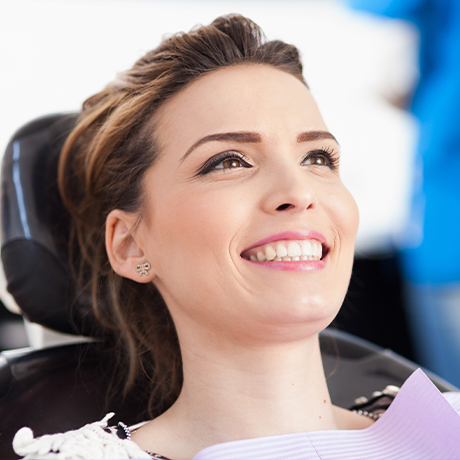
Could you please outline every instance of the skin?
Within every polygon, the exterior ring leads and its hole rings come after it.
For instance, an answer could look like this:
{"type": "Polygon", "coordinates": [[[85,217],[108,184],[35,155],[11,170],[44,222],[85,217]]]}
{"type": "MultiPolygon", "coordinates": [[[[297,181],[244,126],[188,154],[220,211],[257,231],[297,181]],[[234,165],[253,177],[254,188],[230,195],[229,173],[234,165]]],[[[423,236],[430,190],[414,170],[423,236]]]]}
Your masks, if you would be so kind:
{"type": "Polygon", "coordinates": [[[106,241],[110,261],[116,272],[135,281],[155,283],[166,301],[177,328],[183,358],[184,385],[177,402],[165,413],[134,433],[133,440],[143,448],[173,458],[190,458],[203,448],[220,442],[304,431],[366,428],[372,421],[332,405],[325,380],[318,342],[318,333],[332,321],[342,304],[350,278],[359,214],[354,200],[341,182],[339,173],[318,150],[325,149],[335,157],[339,157],[339,145],[330,137],[298,143],[299,134],[312,131],[329,132],[308,89],[293,76],[273,67],[261,65],[242,65],[216,71],[198,79],[165,103],[154,118],[155,132],[161,146],[160,157],[147,173],[144,184],[148,212],[134,235],[129,232],[138,217],[115,209],[107,219],[106,241]],[[328,250],[322,269],[312,265],[299,271],[274,270],[242,258],[241,253],[265,237],[284,231],[316,231],[325,236],[328,250]],[[203,143],[183,157],[197,141],[212,133],[249,132],[257,134],[260,142],[215,141],[203,143]],[[244,163],[237,159],[224,161],[204,176],[196,173],[212,156],[227,151],[244,155],[244,163]],[[148,275],[139,278],[134,266],[148,260],[152,267],[148,275]]]}

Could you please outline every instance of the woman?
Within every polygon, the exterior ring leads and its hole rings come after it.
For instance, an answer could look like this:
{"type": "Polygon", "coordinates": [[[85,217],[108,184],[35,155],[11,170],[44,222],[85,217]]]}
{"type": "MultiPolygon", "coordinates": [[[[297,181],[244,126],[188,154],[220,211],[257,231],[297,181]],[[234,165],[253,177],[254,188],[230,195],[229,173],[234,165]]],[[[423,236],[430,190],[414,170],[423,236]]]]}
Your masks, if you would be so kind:
{"type": "MultiPolygon", "coordinates": [[[[375,414],[361,415],[332,405],[321,362],[318,335],[334,318],[342,303],[350,278],[359,215],[354,200],[341,182],[338,171],[339,145],[327,128],[304,81],[298,53],[295,47],[278,41],[265,43],[258,26],[242,16],[220,17],[209,26],[169,38],[108,87],[85,103],[80,121],[63,148],[60,165],[61,194],[74,219],[72,245],[78,249],[73,259],[83,295],[91,294],[94,310],[104,330],[121,344],[120,357],[129,356],[125,390],[148,377],[149,408],[163,413],[139,428],[108,429],[106,419],[73,432],[33,440],[30,430],[22,429],[15,438],[15,451],[30,458],[149,458],[149,452],[169,458],[383,458],[387,440],[374,435],[378,426],[386,427],[387,414],[375,425],[375,414]]],[[[459,427],[459,416],[439,393],[448,407],[444,408],[459,427]]],[[[399,396],[387,412],[406,409],[399,396]]]]}

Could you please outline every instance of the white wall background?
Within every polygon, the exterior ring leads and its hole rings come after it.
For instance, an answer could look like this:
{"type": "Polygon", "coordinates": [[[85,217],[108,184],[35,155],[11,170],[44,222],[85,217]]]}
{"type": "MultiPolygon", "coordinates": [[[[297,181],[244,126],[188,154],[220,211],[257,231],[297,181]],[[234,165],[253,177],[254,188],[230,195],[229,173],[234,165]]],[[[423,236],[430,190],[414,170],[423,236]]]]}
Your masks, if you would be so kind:
{"type": "Polygon", "coordinates": [[[127,68],[146,51],[156,46],[164,34],[189,29],[199,23],[207,24],[221,14],[236,12],[249,16],[263,28],[270,39],[278,38],[296,44],[302,51],[306,78],[331,130],[341,143],[343,155],[341,164],[343,180],[355,196],[361,213],[361,224],[357,247],[360,252],[382,252],[390,249],[404,221],[407,203],[411,159],[416,125],[408,115],[385,102],[385,98],[396,97],[408,90],[414,79],[416,34],[403,23],[383,20],[350,12],[337,1],[329,0],[245,0],[168,0],[0,0],[0,146],[3,150],[13,132],[24,123],[40,115],[64,111],[76,111],[88,96],[98,91],[119,72],[127,68]]]}

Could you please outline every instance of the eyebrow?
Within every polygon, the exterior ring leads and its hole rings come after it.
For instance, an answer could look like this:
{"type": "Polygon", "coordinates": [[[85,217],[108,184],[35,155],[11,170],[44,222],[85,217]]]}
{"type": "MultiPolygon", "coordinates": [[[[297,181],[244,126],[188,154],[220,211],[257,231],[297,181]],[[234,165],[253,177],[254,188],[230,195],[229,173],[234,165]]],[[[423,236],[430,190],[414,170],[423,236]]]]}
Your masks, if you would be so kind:
{"type": "Polygon", "coordinates": [[[338,142],[336,138],[330,132],[326,131],[307,131],[309,132],[305,132],[298,135],[297,140],[298,143],[313,141],[321,139],[329,139],[335,141],[338,145],[338,142]]]}
{"type": "Polygon", "coordinates": [[[251,132],[230,132],[228,133],[222,133],[212,134],[204,137],[199,140],[192,145],[183,156],[180,161],[182,161],[194,150],[198,147],[205,143],[209,142],[218,141],[232,141],[240,143],[255,143],[262,142],[262,138],[260,134],[251,132]]]}
{"type": "MultiPolygon", "coordinates": [[[[231,141],[241,143],[258,143],[262,142],[262,137],[260,134],[252,132],[231,132],[227,133],[219,133],[208,135],[200,139],[192,145],[182,157],[179,161],[183,161],[193,150],[206,143],[216,141],[231,141]]],[[[329,131],[307,131],[309,132],[304,132],[298,135],[297,142],[300,143],[323,139],[330,139],[338,143],[335,137],[329,131]]]]}

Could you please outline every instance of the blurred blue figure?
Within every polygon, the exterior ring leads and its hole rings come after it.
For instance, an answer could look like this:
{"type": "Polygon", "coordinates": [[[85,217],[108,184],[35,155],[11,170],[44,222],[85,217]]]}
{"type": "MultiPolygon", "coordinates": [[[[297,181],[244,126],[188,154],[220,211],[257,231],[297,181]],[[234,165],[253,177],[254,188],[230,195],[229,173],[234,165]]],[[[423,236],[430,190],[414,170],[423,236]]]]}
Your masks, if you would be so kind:
{"type": "MultiPolygon", "coordinates": [[[[420,133],[413,182],[413,190],[411,214],[401,255],[404,275],[407,282],[408,312],[419,362],[454,384],[460,387],[460,0],[348,0],[352,7],[394,18],[409,20],[416,25],[420,33],[420,79],[413,98],[411,109],[420,122],[420,133]]],[[[398,168],[398,157],[388,159],[398,168]]]]}

